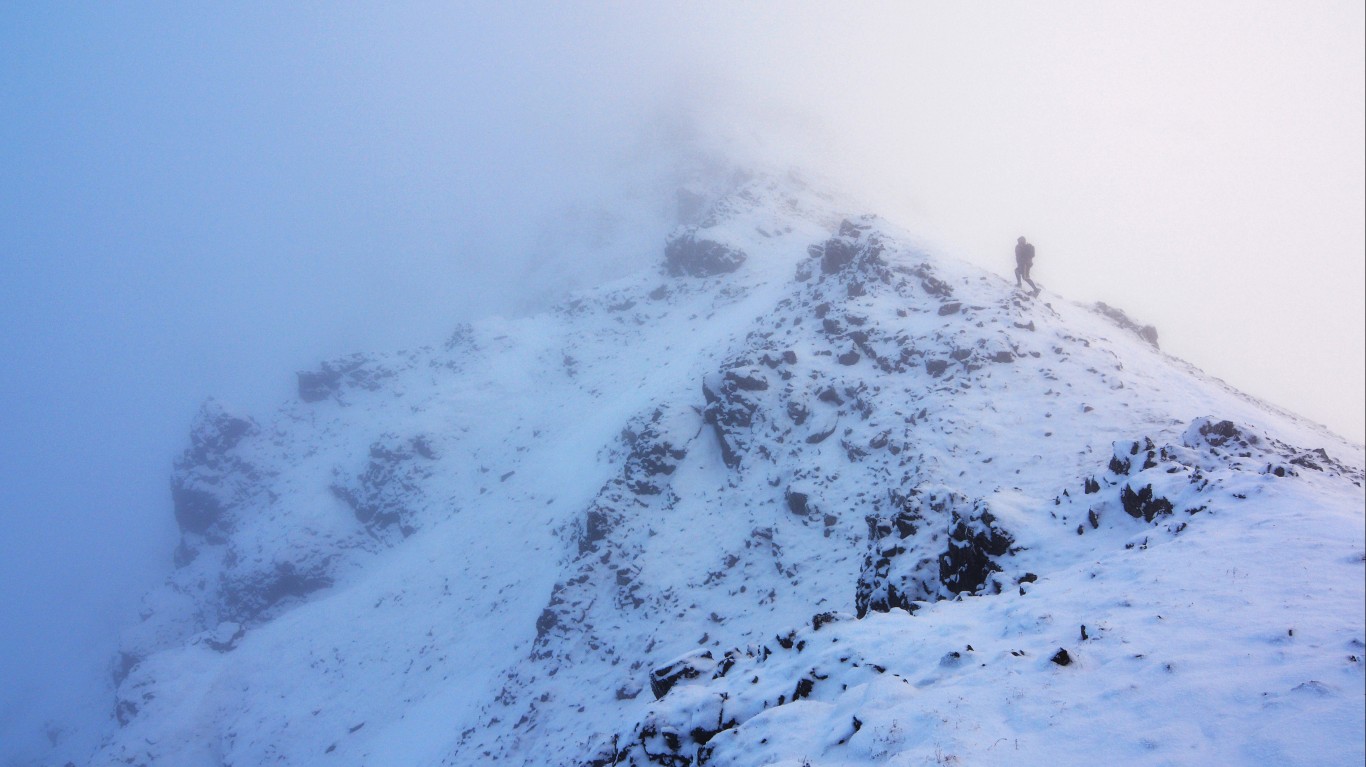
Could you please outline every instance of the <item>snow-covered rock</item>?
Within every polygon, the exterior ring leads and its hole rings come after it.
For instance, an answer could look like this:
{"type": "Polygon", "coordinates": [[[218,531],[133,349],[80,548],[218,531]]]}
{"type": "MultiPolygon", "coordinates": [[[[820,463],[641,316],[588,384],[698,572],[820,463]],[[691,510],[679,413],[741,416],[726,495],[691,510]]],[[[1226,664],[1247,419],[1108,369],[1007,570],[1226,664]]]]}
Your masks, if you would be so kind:
{"type": "Polygon", "coordinates": [[[1363,448],[1239,393],[1158,351],[1155,334],[1118,311],[1023,294],[995,275],[923,252],[907,233],[791,182],[759,178],[695,211],[691,225],[660,245],[657,268],[575,296],[547,314],[464,325],[443,346],[344,358],[299,375],[298,399],[255,419],[207,404],[171,480],[182,535],[175,574],[147,598],[143,621],[126,632],[116,708],[118,723],[92,765],[657,765],[1090,764],[1099,756],[1126,764],[1360,763],[1363,750],[1363,448]]]}

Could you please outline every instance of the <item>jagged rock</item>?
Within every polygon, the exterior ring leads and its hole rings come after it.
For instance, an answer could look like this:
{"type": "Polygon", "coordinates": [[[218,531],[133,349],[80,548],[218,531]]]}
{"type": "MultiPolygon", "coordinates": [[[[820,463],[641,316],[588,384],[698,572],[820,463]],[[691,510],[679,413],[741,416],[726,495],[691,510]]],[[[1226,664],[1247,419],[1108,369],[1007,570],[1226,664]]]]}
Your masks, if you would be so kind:
{"type": "Polygon", "coordinates": [[[247,459],[237,454],[236,449],[240,442],[258,429],[252,419],[231,415],[212,399],[205,402],[196,418],[191,433],[191,445],[175,463],[171,483],[172,499],[176,520],[182,532],[200,535],[212,535],[217,540],[227,531],[226,511],[258,490],[259,472],[247,459]]]}
{"type": "MultiPolygon", "coordinates": [[[[881,677],[905,680],[855,651],[847,651],[850,630],[861,624],[835,612],[813,616],[812,627],[795,629],[776,637],[774,642],[727,650],[715,664],[704,652],[680,657],[654,673],[667,672],[675,681],[651,706],[629,734],[600,739],[590,749],[590,760],[579,765],[667,765],[671,767],[699,767],[710,764],[722,753],[734,753],[735,737],[752,723],[766,719],[776,709],[806,700],[828,701],[830,695],[861,688],[881,677]]],[[[855,715],[848,720],[848,732],[837,744],[842,745],[865,726],[855,715]]]]}
{"type": "MultiPolygon", "coordinates": [[[[1201,526],[1234,525],[1309,482],[1327,499],[1336,466],[1326,451],[1291,448],[1271,435],[1313,432],[1215,389],[1126,339],[1100,338],[1068,326],[1076,307],[1001,295],[999,279],[918,254],[887,226],[855,219],[827,237],[832,217],[783,224],[789,201],[767,198],[757,219],[723,229],[738,244],[764,238],[765,267],[704,280],[628,277],[539,317],[489,320],[412,357],[328,364],[300,392],[319,406],[290,402],[262,429],[232,417],[195,444],[177,488],[208,493],[217,507],[183,529],[178,570],[125,645],[115,715],[128,726],[93,764],[182,764],[179,742],[232,764],[390,759],[400,744],[365,733],[402,732],[414,701],[437,700],[455,678],[488,692],[427,742],[453,764],[685,765],[801,761],[772,723],[801,722],[813,759],[916,763],[942,727],[915,707],[969,688],[990,694],[992,674],[1027,689],[1058,642],[1085,619],[1095,651],[1137,670],[1152,607],[1196,600],[1207,583],[1184,582],[1190,594],[1147,589],[1137,611],[1125,603],[1128,573],[1150,575],[1159,556],[1122,554],[1125,543],[1156,549],[1181,530],[1190,551],[1212,552],[1201,526]],[[930,729],[914,738],[918,752],[872,756],[896,718],[930,729]],[[1212,418],[1183,437],[1168,404],[1180,401],[1242,419],[1230,427],[1212,418]],[[197,704],[201,681],[231,690],[236,718],[197,704]],[[205,643],[224,619],[250,627],[247,639],[223,630],[224,655],[205,643]],[[807,280],[794,284],[781,264],[785,247],[807,280]],[[403,373],[362,397],[381,369],[403,373]],[[669,660],[694,647],[703,652],[680,667],[669,660]],[[367,720],[362,736],[346,741],[348,728],[367,720]],[[1003,585],[1028,596],[989,596],[1003,585]],[[987,619],[1010,620],[1003,635],[987,619]],[[345,695],[360,684],[375,696],[345,695]]],[[[980,744],[964,762],[990,761],[985,737],[955,741],[980,744]]],[[[1161,633],[1188,640],[1189,619],[1161,633]]]]}
{"type": "Polygon", "coordinates": [[[703,412],[704,421],[712,426],[720,444],[725,464],[730,468],[738,468],[749,443],[755,416],[760,407],[760,400],[751,395],[768,390],[768,383],[759,368],[743,364],[738,365],[704,381],[703,392],[707,405],[703,412]]]}
{"type": "Polygon", "coordinates": [[[933,267],[927,263],[921,263],[914,266],[898,266],[894,270],[917,278],[920,288],[929,296],[942,300],[950,298],[954,295],[952,287],[937,276],[933,267]]]}
{"type": "Polygon", "coordinates": [[[242,569],[225,574],[221,588],[222,593],[223,615],[228,621],[249,624],[256,622],[282,602],[301,599],[332,585],[333,579],[328,567],[329,561],[325,557],[319,560],[310,559],[299,562],[281,562],[258,569],[242,569]]]}
{"type": "Polygon", "coordinates": [[[1126,513],[1137,519],[1142,519],[1147,522],[1152,522],[1159,516],[1166,516],[1173,514],[1173,506],[1171,502],[1164,498],[1155,495],[1152,485],[1145,485],[1136,491],[1127,483],[1121,488],[1121,502],[1126,513]]]}
{"type": "Polygon", "coordinates": [[[1151,439],[1146,437],[1141,441],[1115,442],[1111,459],[1108,465],[1109,472],[1118,475],[1128,475],[1132,471],[1141,471],[1157,466],[1158,449],[1151,439]],[[1141,462],[1136,469],[1133,464],[1141,458],[1141,462]]]}
{"type": "Polygon", "coordinates": [[[1001,567],[997,561],[1012,551],[1013,537],[1001,527],[982,501],[970,501],[953,492],[915,489],[907,493],[892,492],[887,500],[890,512],[867,517],[869,545],[854,597],[858,616],[900,608],[914,613],[918,601],[930,601],[980,590],[1001,567]],[[938,557],[931,553],[938,548],[938,557]]]}
{"type": "Polygon", "coordinates": [[[596,550],[596,544],[606,538],[612,527],[611,516],[607,510],[598,506],[589,509],[585,515],[584,532],[579,541],[579,550],[580,554],[596,550]]]}
{"type": "Polygon", "coordinates": [[[405,538],[417,530],[416,510],[424,501],[423,483],[435,472],[436,454],[429,438],[424,435],[406,438],[388,433],[370,446],[366,468],[356,477],[348,479],[340,469],[331,488],[333,493],[350,507],[357,520],[377,533],[393,525],[405,538]]]}
{"type": "Polygon", "coordinates": [[[536,623],[537,639],[539,640],[544,639],[549,632],[559,623],[558,615],[554,609],[548,607],[543,610],[536,623]]]}
{"type": "Polygon", "coordinates": [[[842,270],[851,264],[858,252],[857,245],[846,240],[840,239],[832,239],[826,243],[821,252],[821,261],[822,271],[826,274],[834,274],[842,270]]]}
{"type": "Polygon", "coordinates": [[[629,447],[630,451],[623,468],[623,480],[631,491],[639,495],[656,495],[662,492],[664,484],[687,454],[686,443],[696,431],[695,426],[690,434],[683,422],[691,420],[688,415],[672,408],[656,408],[644,422],[624,431],[623,436],[629,447]]]}
{"type": "MultiPolygon", "coordinates": [[[[297,387],[300,400],[307,403],[313,403],[335,397],[348,387],[369,391],[379,391],[386,381],[393,378],[397,372],[378,364],[367,355],[356,354],[326,362],[316,371],[297,372],[297,387]]],[[[454,336],[447,346],[457,342],[454,336]]]]}
{"type": "Polygon", "coordinates": [[[818,631],[824,626],[846,620],[850,617],[846,614],[833,612],[825,612],[814,615],[812,619],[812,631],[818,631]]]}
{"type": "Polygon", "coordinates": [[[252,418],[230,414],[216,400],[208,399],[202,406],[191,432],[191,447],[184,458],[199,463],[212,462],[237,446],[243,438],[256,431],[258,427],[252,418]]]}
{"type": "Polygon", "coordinates": [[[209,489],[190,486],[185,479],[177,478],[172,484],[172,498],[177,524],[183,532],[204,534],[220,518],[226,505],[219,495],[209,489]]]}
{"type": "MultiPolygon", "coordinates": [[[[811,255],[819,259],[822,274],[829,276],[847,272],[866,272],[881,279],[885,278],[886,264],[881,258],[884,246],[880,238],[872,228],[871,223],[872,217],[867,217],[857,222],[846,219],[842,223],[836,236],[810,249],[811,255]]],[[[846,297],[856,297],[865,293],[865,288],[856,282],[859,286],[855,289],[852,284],[846,289],[846,297]]]]}
{"type": "MultiPolygon", "coordinates": [[[[1014,542],[1013,537],[999,526],[996,519],[979,500],[968,507],[954,508],[947,550],[940,557],[940,581],[946,589],[954,593],[973,593],[982,588],[992,574],[1001,570],[996,560],[1008,553],[1014,542]]],[[[1001,591],[998,583],[996,591],[1001,591]]]]}
{"type": "Polygon", "coordinates": [[[1158,348],[1158,333],[1155,327],[1151,325],[1142,325],[1136,322],[1120,309],[1108,305],[1103,302],[1098,302],[1093,305],[1093,310],[1109,319],[1119,326],[1137,335],[1155,348],[1158,348]]]}
{"type": "Polygon", "coordinates": [[[675,276],[705,277],[734,272],[745,262],[747,256],[741,251],[700,235],[696,228],[689,228],[670,237],[665,246],[665,261],[668,274],[675,276]]]}
{"type": "Polygon", "coordinates": [[[1183,436],[1183,443],[1190,447],[1212,447],[1230,450],[1250,450],[1262,442],[1256,434],[1246,433],[1230,420],[1215,421],[1208,417],[1195,419],[1183,436]]]}

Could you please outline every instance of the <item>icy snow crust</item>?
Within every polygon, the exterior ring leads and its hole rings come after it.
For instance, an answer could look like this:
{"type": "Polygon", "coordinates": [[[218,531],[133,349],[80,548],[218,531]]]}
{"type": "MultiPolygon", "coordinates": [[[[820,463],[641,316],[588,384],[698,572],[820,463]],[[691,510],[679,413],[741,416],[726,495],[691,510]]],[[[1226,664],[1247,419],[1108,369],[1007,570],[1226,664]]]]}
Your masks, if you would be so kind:
{"type": "Polygon", "coordinates": [[[262,422],[207,404],[172,481],[183,537],[173,578],[147,598],[143,622],[128,631],[118,673],[117,728],[92,765],[758,765],[1081,764],[1360,764],[1363,759],[1363,450],[1319,428],[1229,390],[1103,315],[1048,295],[1032,299],[995,276],[919,251],[906,234],[872,217],[842,217],[832,203],[801,188],[761,180],[717,202],[698,227],[675,234],[671,258],[699,257],[648,273],[579,296],[548,315],[464,326],[442,347],[342,359],[300,377],[300,398],[262,422]]]}

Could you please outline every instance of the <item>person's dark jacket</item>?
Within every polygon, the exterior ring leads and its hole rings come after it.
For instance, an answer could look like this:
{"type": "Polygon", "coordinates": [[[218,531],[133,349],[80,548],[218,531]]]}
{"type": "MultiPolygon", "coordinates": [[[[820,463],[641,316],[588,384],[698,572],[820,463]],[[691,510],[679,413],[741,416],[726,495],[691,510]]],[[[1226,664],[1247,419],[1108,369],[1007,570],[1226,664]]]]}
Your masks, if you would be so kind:
{"type": "Polygon", "coordinates": [[[1035,251],[1034,247],[1032,243],[1020,243],[1016,245],[1015,253],[1018,265],[1022,266],[1027,265],[1031,265],[1034,259],[1035,251]]]}

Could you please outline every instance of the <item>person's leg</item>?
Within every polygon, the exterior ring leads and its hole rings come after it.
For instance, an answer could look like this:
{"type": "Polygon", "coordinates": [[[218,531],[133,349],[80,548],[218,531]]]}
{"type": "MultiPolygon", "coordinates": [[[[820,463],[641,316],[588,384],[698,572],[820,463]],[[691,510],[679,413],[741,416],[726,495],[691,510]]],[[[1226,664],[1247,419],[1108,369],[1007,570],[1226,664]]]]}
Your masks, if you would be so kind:
{"type": "Polygon", "coordinates": [[[1018,264],[1015,273],[1017,288],[1022,286],[1021,282],[1022,268],[1018,264]]]}
{"type": "Polygon", "coordinates": [[[1037,294],[1040,290],[1030,277],[1030,271],[1033,264],[1024,264],[1017,270],[1017,274],[1026,282],[1030,285],[1034,293],[1037,294]]]}

